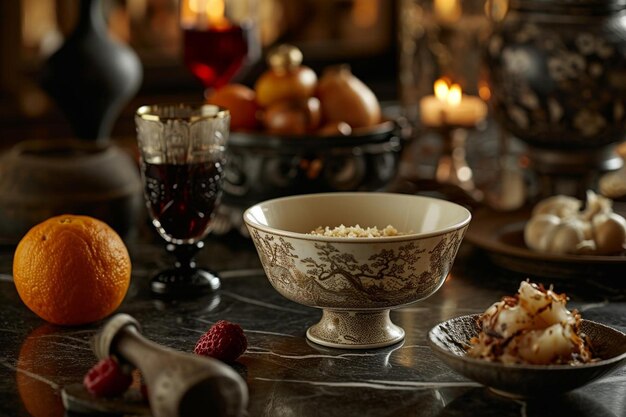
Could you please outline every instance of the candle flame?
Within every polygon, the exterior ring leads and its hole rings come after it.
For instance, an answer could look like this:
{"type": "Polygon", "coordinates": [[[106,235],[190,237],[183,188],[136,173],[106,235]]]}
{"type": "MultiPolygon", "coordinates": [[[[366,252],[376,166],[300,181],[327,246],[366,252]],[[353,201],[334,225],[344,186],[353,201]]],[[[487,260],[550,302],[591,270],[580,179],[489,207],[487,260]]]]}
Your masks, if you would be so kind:
{"type": "Polygon", "coordinates": [[[204,10],[204,6],[205,0],[189,0],[188,2],[188,6],[191,12],[197,14],[204,10]]]}
{"type": "Polygon", "coordinates": [[[461,103],[462,97],[462,90],[459,84],[453,84],[450,88],[448,92],[447,98],[447,102],[452,106],[457,106],[461,103]]]}
{"type": "Polygon", "coordinates": [[[207,0],[207,7],[206,11],[209,21],[214,22],[219,22],[223,20],[225,15],[225,7],[224,0],[207,0]]]}
{"type": "Polygon", "coordinates": [[[210,26],[228,26],[228,22],[225,16],[225,0],[187,0],[187,7],[182,10],[185,12],[184,20],[189,21],[200,21],[205,20],[210,26]]]}
{"type": "Polygon", "coordinates": [[[444,101],[445,103],[448,94],[449,88],[448,84],[446,80],[440,78],[440,79],[436,80],[434,84],[434,91],[435,95],[440,101],[444,101]]]}
{"type": "Polygon", "coordinates": [[[462,90],[459,84],[454,84],[450,85],[449,82],[442,78],[441,78],[434,82],[434,91],[435,95],[439,100],[448,104],[451,106],[458,106],[462,99],[462,90]]]}

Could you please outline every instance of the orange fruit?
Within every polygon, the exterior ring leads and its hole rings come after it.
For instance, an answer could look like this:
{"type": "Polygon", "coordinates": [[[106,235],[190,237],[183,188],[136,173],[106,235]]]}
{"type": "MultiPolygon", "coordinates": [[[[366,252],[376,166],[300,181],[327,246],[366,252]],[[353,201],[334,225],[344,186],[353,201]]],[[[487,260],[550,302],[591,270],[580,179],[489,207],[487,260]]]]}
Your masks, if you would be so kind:
{"type": "Polygon", "coordinates": [[[131,270],[131,262],[126,246],[117,233],[104,222],[87,216],[71,215],[61,215],[49,219],[33,227],[20,241],[15,252],[13,264],[14,282],[19,295],[25,305],[40,317],[49,322],[61,325],[77,325],[97,321],[107,316],[119,307],[129,287],[131,270]]]}
{"type": "Polygon", "coordinates": [[[231,130],[235,131],[242,130],[255,130],[258,126],[257,113],[259,110],[256,100],[255,92],[251,89],[244,85],[238,84],[227,84],[214,92],[207,100],[208,103],[220,106],[228,109],[231,115],[230,126],[231,130]]]}

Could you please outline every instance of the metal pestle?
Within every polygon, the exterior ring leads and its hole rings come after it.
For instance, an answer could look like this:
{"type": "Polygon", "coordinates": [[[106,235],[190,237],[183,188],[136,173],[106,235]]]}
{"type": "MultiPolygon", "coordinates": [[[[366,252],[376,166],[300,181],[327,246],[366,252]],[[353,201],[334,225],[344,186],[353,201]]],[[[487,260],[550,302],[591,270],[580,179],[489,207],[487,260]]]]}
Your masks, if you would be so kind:
{"type": "Polygon", "coordinates": [[[248,400],[247,386],[241,376],[230,367],[215,359],[178,351],[162,346],[143,337],[140,333],[140,325],[134,318],[126,314],[118,314],[109,320],[94,338],[94,350],[99,359],[113,355],[136,366],[142,373],[149,391],[149,401],[153,417],[233,416],[244,415],[248,400]]]}

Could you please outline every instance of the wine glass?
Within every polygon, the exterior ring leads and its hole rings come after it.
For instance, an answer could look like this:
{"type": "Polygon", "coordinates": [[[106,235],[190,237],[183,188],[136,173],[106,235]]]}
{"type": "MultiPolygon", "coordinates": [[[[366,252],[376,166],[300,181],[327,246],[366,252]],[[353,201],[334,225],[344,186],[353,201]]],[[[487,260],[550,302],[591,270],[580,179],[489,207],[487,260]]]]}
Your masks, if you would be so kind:
{"type": "Polygon", "coordinates": [[[207,92],[226,84],[250,62],[254,62],[260,54],[260,45],[254,20],[254,4],[249,0],[180,0],[180,23],[183,34],[183,51],[184,63],[196,78],[201,81],[207,92]]]}
{"type": "Polygon", "coordinates": [[[196,105],[178,104],[143,106],[138,109],[135,118],[141,163],[141,173],[145,200],[152,223],[162,238],[167,242],[166,249],[176,257],[174,268],[159,272],[151,281],[152,292],[165,295],[185,295],[217,290],[220,286],[220,281],[216,274],[196,266],[194,255],[203,245],[202,239],[209,234],[213,217],[220,201],[225,163],[225,149],[229,131],[230,115],[228,110],[213,105],[203,104],[196,105]]]}

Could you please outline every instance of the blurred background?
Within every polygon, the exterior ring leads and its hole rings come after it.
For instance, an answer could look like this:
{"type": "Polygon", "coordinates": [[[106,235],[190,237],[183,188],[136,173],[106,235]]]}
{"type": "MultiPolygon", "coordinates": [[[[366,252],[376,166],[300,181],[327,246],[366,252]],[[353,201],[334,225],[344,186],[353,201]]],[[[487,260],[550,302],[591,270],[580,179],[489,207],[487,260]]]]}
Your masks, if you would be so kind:
{"type": "MultiPolygon", "coordinates": [[[[291,42],[302,49],[305,63],[317,71],[331,63],[346,62],[352,65],[354,73],[372,87],[381,100],[396,100],[399,96],[398,76],[400,60],[398,42],[401,8],[406,7],[401,0],[310,0],[304,1],[262,0],[256,2],[250,17],[255,21],[261,46],[265,50],[276,43],[291,42]]],[[[1,3],[0,8],[0,126],[3,147],[23,139],[68,137],[73,133],[53,102],[39,86],[41,65],[63,42],[76,25],[80,0],[18,0],[1,3]]],[[[139,105],[152,102],[202,100],[202,87],[183,64],[182,33],[179,18],[179,2],[175,0],[102,0],[110,36],[131,46],[140,58],[143,65],[143,82],[137,96],[127,105],[116,123],[112,134],[113,138],[134,134],[132,114],[139,105]]],[[[260,58],[238,81],[251,85],[264,68],[264,61],[260,58]]]]}
{"type": "MultiPolygon", "coordinates": [[[[328,191],[387,191],[440,196],[478,210],[513,213],[505,224],[521,224],[513,215],[546,197],[561,194],[584,199],[589,189],[620,202],[626,201],[626,26],[624,1],[446,0],[18,0],[0,2],[0,150],[19,148],[0,163],[0,225],[20,225],[5,233],[13,243],[28,226],[57,212],[76,211],[121,221],[118,230],[129,230],[137,223],[131,215],[141,209],[135,110],[145,104],[201,102],[228,81],[253,94],[251,111],[244,111],[245,97],[229,108],[233,114],[251,114],[253,128],[231,129],[222,206],[213,233],[246,232],[240,212],[256,202],[284,195],[328,191]],[[261,104],[257,81],[273,71],[277,81],[271,91],[296,90],[277,75],[281,70],[309,67],[318,75],[334,64],[349,64],[353,74],[375,92],[382,109],[382,119],[376,106],[376,121],[330,138],[314,124],[309,99],[322,101],[319,82],[304,96],[307,108],[282,107],[282,116],[296,114],[303,132],[309,134],[269,131],[269,102],[261,104]],[[266,64],[276,46],[294,44],[302,53],[303,61],[282,57],[283,67],[266,64]],[[90,140],[69,144],[64,151],[48,147],[55,139],[77,138],[90,140]],[[91,205],[83,206],[76,185],[81,182],[91,205]],[[119,195],[125,197],[128,208],[120,212],[119,195]],[[111,211],[102,213],[104,195],[111,211]],[[30,148],[19,146],[32,140],[40,140],[30,148]],[[53,173],[68,171],[66,178],[53,173]]],[[[345,101],[328,113],[341,118],[326,121],[345,122],[344,108],[370,115],[345,101]]]]}
{"type": "MultiPolygon", "coordinates": [[[[433,96],[434,82],[440,79],[460,87],[464,98],[471,97],[488,104],[487,117],[478,117],[464,133],[462,149],[482,188],[499,188],[500,170],[513,171],[516,190],[523,186],[520,174],[534,157],[535,167],[553,176],[575,166],[564,194],[581,194],[592,180],[578,181],[585,171],[612,171],[623,165],[615,154],[613,144],[623,139],[624,76],[618,75],[626,60],[619,48],[623,24],[612,23],[620,14],[608,8],[596,17],[571,10],[568,2],[551,2],[550,23],[543,25],[535,22],[533,3],[521,12],[506,0],[238,0],[102,0],[98,4],[103,9],[109,36],[131,47],[141,61],[143,75],[139,90],[123,108],[112,129],[111,138],[135,142],[134,111],[143,104],[161,102],[187,102],[204,100],[205,88],[185,64],[185,22],[198,1],[211,10],[224,10],[224,5],[243,4],[244,21],[251,23],[251,34],[259,53],[249,50],[247,67],[230,81],[251,86],[267,68],[264,57],[269,48],[286,42],[296,45],[304,55],[303,63],[319,74],[327,65],[349,63],[354,74],[373,90],[389,117],[403,116],[412,128],[411,143],[404,152],[401,173],[427,177],[441,152],[442,132],[424,125],[419,107],[423,98],[433,96]],[[518,138],[539,149],[527,158],[520,150],[523,146],[518,138]],[[496,78],[489,81],[485,56],[493,50],[489,66],[496,78]],[[592,161],[578,161],[597,147],[592,161]],[[550,149],[558,149],[558,164],[553,163],[554,156],[550,149]],[[586,108],[583,104],[592,96],[596,102],[586,108]],[[500,23],[503,28],[497,37],[492,36],[500,23]],[[420,166],[426,166],[427,173],[420,173],[420,166]],[[566,20],[570,13],[578,18],[566,20]]],[[[48,58],[65,42],[77,24],[81,0],[17,0],[0,4],[0,135],[3,148],[23,140],[73,137],[73,130],[56,103],[41,86],[42,71],[48,58]]],[[[544,194],[555,193],[558,188],[546,186],[544,194]]],[[[463,164],[454,168],[459,172],[468,171],[463,164]]],[[[592,7],[594,2],[583,1],[581,7],[592,7]]],[[[524,201],[516,197],[514,207],[524,201]]],[[[91,93],[80,91],[82,97],[91,93]]]]}

